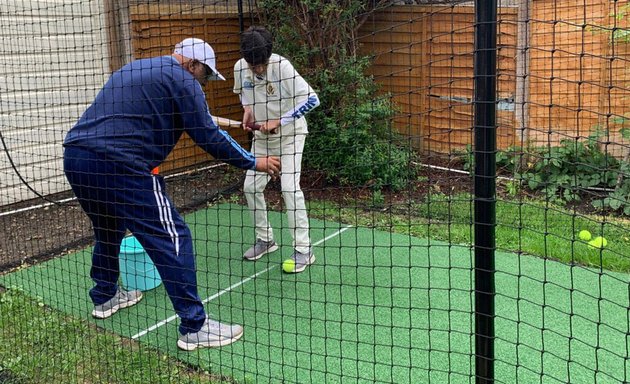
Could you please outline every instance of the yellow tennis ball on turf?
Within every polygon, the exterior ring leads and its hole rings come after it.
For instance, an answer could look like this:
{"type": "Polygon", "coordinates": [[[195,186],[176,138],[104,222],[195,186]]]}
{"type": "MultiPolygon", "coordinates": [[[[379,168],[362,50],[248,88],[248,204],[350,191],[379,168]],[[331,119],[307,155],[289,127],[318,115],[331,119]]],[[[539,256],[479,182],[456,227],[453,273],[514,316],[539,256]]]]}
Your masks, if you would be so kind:
{"type": "Polygon", "coordinates": [[[607,246],[607,241],[604,237],[598,236],[588,243],[590,247],[598,249],[602,249],[607,246]]]}
{"type": "Polygon", "coordinates": [[[284,261],[282,265],[283,271],[287,273],[292,273],[295,269],[295,260],[291,259],[288,259],[284,261]]]}
{"type": "Polygon", "coordinates": [[[591,240],[592,236],[590,232],[587,230],[581,230],[578,235],[580,239],[584,241],[588,241],[591,240]]]}

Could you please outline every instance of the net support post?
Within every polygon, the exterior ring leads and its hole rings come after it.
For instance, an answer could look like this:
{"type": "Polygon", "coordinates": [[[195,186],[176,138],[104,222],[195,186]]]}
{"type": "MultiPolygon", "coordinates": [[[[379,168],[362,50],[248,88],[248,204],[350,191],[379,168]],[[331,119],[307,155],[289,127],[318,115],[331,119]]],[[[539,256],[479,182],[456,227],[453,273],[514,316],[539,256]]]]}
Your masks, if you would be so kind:
{"type": "Polygon", "coordinates": [[[496,50],[497,16],[497,0],[475,0],[475,42],[474,65],[474,154],[475,161],[474,176],[474,204],[475,314],[475,371],[477,384],[488,384],[494,382],[494,352],[495,284],[494,276],[495,268],[496,185],[496,71],[497,54],[496,50]]]}

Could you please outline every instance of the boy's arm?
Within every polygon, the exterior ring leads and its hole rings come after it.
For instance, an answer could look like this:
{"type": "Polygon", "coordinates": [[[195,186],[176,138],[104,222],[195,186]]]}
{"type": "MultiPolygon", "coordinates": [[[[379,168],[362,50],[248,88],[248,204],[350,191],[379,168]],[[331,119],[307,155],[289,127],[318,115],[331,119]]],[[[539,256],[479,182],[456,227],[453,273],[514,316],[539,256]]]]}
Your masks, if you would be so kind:
{"type": "Polygon", "coordinates": [[[317,94],[298,72],[288,60],[284,59],[280,63],[281,85],[287,98],[292,98],[292,108],[282,114],[280,121],[281,126],[299,119],[307,114],[321,104],[317,94]]]}

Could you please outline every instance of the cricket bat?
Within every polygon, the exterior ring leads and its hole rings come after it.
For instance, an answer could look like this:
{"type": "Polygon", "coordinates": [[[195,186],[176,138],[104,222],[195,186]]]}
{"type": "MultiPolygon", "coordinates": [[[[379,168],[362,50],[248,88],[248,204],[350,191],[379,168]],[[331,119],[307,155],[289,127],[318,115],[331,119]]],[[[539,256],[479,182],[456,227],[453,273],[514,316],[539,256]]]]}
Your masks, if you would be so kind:
{"type": "Polygon", "coordinates": [[[241,122],[239,121],[226,118],[222,117],[212,116],[213,121],[217,126],[222,127],[230,128],[233,127],[241,127],[241,122]]]}
{"type": "MultiPolygon", "coordinates": [[[[228,128],[237,127],[241,127],[241,122],[239,121],[226,118],[222,117],[212,116],[213,121],[217,126],[222,127],[228,128]]],[[[256,130],[260,129],[260,125],[258,124],[250,124],[246,125],[252,130],[256,130]]],[[[271,132],[274,133],[276,132],[271,132]]]]}

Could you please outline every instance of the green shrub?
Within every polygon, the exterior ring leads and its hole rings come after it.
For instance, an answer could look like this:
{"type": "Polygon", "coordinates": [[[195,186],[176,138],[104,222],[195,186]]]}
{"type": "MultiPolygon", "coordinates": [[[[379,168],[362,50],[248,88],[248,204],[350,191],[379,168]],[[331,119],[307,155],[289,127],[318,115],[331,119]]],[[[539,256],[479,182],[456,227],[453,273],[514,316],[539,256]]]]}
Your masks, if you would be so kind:
{"type": "Polygon", "coordinates": [[[619,162],[612,156],[600,149],[598,139],[602,133],[596,132],[584,140],[562,140],[559,146],[536,149],[538,160],[533,162],[533,166],[520,174],[516,174],[517,178],[522,178],[531,190],[543,190],[548,200],[563,202],[577,201],[581,200],[581,194],[585,189],[593,187],[608,188],[614,187],[618,174],[619,162]]]}
{"type": "Polygon", "coordinates": [[[369,62],[365,59],[358,61],[341,63],[334,70],[324,70],[315,76],[315,81],[321,85],[320,98],[325,107],[314,111],[309,117],[310,134],[305,148],[305,166],[310,169],[324,171],[329,180],[334,180],[346,185],[369,185],[376,189],[387,187],[400,190],[414,174],[414,168],[409,165],[413,154],[403,137],[392,130],[390,123],[394,110],[391,101],[387,95],[376,97],[377,88],[372,79],[362,74],[369,62]]]}
{"type": "MultiPolygon", "coordinates": [[[[593,198],[591,204],[597,209],[623,212],[626,216],[630,214],[630,164],[627,158],[619,160],[602,150],[600,138],[604,135],[605,131],[597,130],[585,139],[562,140],[558,146],[550,147],[531,147],[524,149],[512,147],[504,151],[498,151],[496,155],[496,167],[499,174],[513,175],[515,180],[530,190],[543,193],[546,200],[560,204],[582,200],[588,189],[597,188],[600,198],[593,198]]],[[[465,154],[461,154],[465,169],[470,170],[474,169],[474,153],[469,145],[465,154]]],[[[513,182],[507,185],[511,194],[517,193],[519,186],[513,182]]]]}

